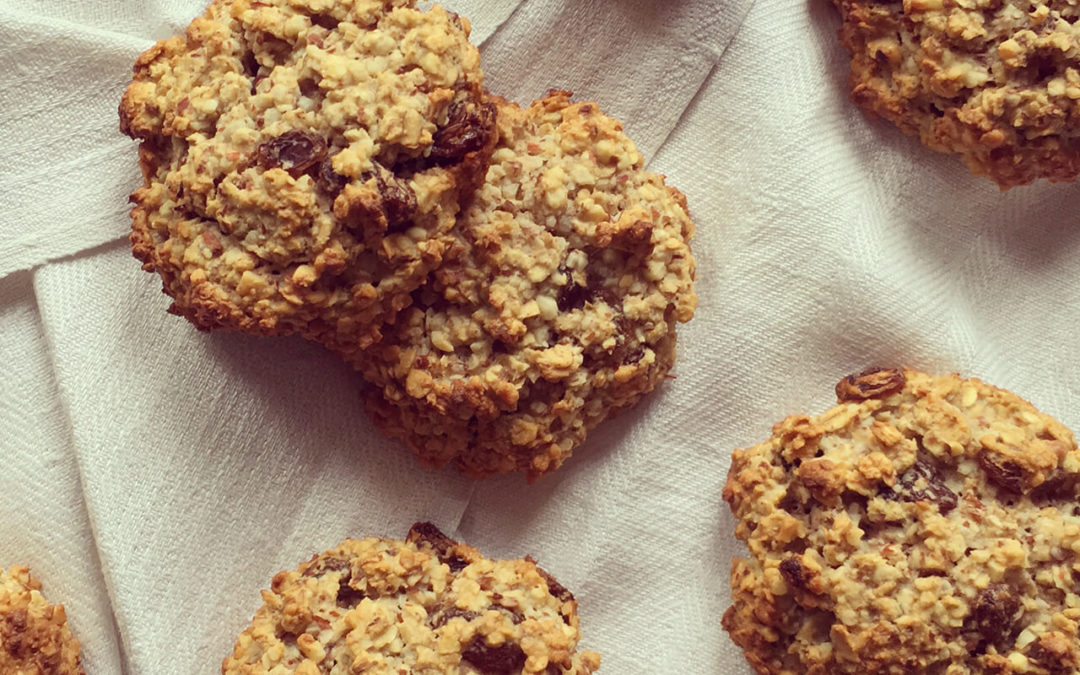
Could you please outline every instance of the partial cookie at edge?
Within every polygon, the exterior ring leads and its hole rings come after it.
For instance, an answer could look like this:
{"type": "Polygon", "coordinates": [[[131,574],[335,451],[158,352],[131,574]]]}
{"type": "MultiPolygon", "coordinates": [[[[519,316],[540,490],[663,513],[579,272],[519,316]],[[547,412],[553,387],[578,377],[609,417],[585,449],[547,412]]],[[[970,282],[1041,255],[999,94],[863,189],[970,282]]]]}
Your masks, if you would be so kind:
{"type": "Polygon", "coordinates": [[[958,154],[974,174],[988,176],[1004,189],[1046,178],[1053,182],[1074,180],[1080,172],[1080,30],[1078,6],[1055,2],[1007,0],[997,3],[960,3],[953,0],[916,0],[877,2],[873,0],[833,0],[844,20],[838,36],[851,54],[851,96],[859,106],[890,121],[935,150],[958,154]]]}
{"type": "Polygon", "coordinates": [[[769,441],[734,453],[724,496],[738,521],[736,536],[748,545],[750,557],[732,562],[732,604],[721,622],[757,672],[762,674],[889,673],[941,673],[948,675],[1062,674],[1080,672],[1080,597],[1075,584],[1080,571],[1080,453],[1067,428],[1013,394],[980,381],[952,375],[935,377],[906,369],[877,369],[844,379],[836,388],[839,405],[818,416],[794,415],[777,424],[769,441]]]}
{"type": "Polygon", "coordinates": [[[465,673],[569,675],[587,675],[599,669],[600,657],[593,652],[577,651],[578,634],[577,603],[571,595],[529,559],[497,561],[484,558],[474,548],[452,541],[430,523],[417,523],[404,541],[376,538],[348,541],[301,564],[297,570],[275,574],[270,590],[262,593],[264,603],[221,666],[223,675],[257,675],[271,672],[308,674],[356,672],[465,673]]]}
{"type": "Polygon", "coordinates": [[[63,606],[50,604],[41,593],[41,583],[31,575],[28,568],[16,566],[5,572],[0,569],[0,672],[30,675],[86,675],[81,665],[80,646],[68,627],[66,613],[63,606]]]}

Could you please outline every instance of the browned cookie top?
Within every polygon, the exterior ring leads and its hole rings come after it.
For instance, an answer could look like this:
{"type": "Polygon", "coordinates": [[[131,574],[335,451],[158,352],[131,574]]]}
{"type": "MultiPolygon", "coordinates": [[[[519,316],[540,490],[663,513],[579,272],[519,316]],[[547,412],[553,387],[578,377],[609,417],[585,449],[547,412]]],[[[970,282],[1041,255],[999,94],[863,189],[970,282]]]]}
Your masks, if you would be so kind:
{"type": "Polygon", "coordinates": [[[454,542],[429,523],[419,523],[410,530],[406,541],[376,538],[349,540],[301,565],[296,571],[276,574],[269,591],[263,591],[264,603],[221,666],[223,675],[350,675],[360,673],[438,675],[503,674],[586,675],[599,669],[600,657],[593,652],[578,652],[577,604],[572,595],[530,559],[497,561],[486,559],[473,548],[454,542]]]}
{"type": "Polygon", "coordinates": [[[938,151],[958,153],[975,175],[987,175],[1004,189],[1045,177],[1052,181],[1071,181],[1080,173],[1080,25],[1080,6],[1059,0],[833,0],[844,18],[839,37],[851,53],[851,82],[853,98],[860,106],[889,120],[938,151]]]}
{"type": "Polygon", "coordinates": [[[458,218],[455,243],[428,285],[414,293],[414,305],[402,313],[382,343],[354,360],[375,386],[371,402],[377,420],[387,433],[405,439],[425,462],[438,465],[451,461],[473,477],[522,470],[532,479],[558,467],[596,424],[635,402],[666,376],[674,361],[676,325],[692,318],[697,299],[693,289],[695,263],[688,244],[694,230],[682,194],[665,184],[663,177],[643,171],[643,159],[618,122],[603,114],[594,103],[570,103],[568,92],[554,92],[526,109],[499,102],[499,140],[484,182],[458,218]]]}
{"type": "Polygon", "coordinates": [[[738,521],[736,535],[748,545],[750,558],[734,560],[731,575],[733,605],[724,615],[723,624],[757,672],[766,674],[927,673],[946,675],[1064,674],[1080,672],[1080,591],[1080,453],[1069,430],[1015,395],[982,382],[953,375],[936,377],[905,369],[871,371],[844,379],[836,388],[840,404],[817,417],[795,415],[777,424],[769,441],[735,453],[724,495],[738,521]]]}
{"type": "Polygon", "coordinates": [[[494,137],[494,107],[483,102],[478,52],[468,41],[468,23],[438,7],[420,12],[411,0],[217,0],[179,36],[158,43],[137,60],[134,78],[120,103],[121,130],[139,141],[144,185],[132,195],[133,251],[148,270],[157,270],[174,302],[172,309],[204,329],[223,328],[270,334],[298,332],[351,349],[367,346],[442,257],[460,198],[481,178],[494,137]]]}
{"type": "Polygon", "coordinates": [[[80,645],[69,630],[63,605],[52,605],[41,595],[41,583],[30,575],[28,568],[15,566],[6,571],[0,570],[0,672],[9,675],[86,675],[81,665],[80,645]]]}

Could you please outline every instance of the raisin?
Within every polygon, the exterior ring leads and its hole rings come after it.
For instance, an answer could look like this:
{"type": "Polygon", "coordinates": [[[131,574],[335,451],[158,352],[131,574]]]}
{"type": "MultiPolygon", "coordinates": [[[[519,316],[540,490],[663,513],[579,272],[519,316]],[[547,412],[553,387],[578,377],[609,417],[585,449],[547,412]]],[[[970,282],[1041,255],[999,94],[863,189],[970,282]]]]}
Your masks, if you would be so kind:
{"type": "Polygon", "coordinates": [[[310,18],[312,25],[316,25],[331,31],[336,29],[340,22],[332,16],[321,14],[312,14],[310,18]]]}
{"type": "Polygon", "coordinates": [[[857,374],[847,376],[837,384],[835,389],[837,398],[840,403],[882,398],[902,390],[907,380],[901,369],[890,369],[872,368],[857,374]]]}
{"type": "Polygon", "coordinates": [[[244,71],[249,77],[254,78],[258,75],[260,66],[253,52],[248,51],[244,55],[241,60],[244,71]]]}
{"type": "Polygon", "coordinates": [[[460,162],[467,154],[483,149],[493,135],[496,112],[495,106],[490,103],[479,104],[474,101],[461,101],[452,105],[449,111],[447,124],[435,132],[429,155],[430,159],[439,164],[454,164],[460,162]]]}
{"type": "Polygon", "coordinates": [[[985,450],[978,455],[979,462],[990,482],[1005,490],[1022,495],[1024,473],[1022,468],[1019,464],[1001,457],[991,452],[985,450]]]}
{"type": "MultiPolygon", "coordinates": [[[[548,587],[549,593],[564,603],[574,601],[574,596],[569,590],[562,585],[549,573],[538,566],[536,568],[538,573],[546,582],[548,587]]],[[[535,561],[530,556],[526,556],[525,560],[531,562],[535,565],[535,561]]]]}
{"type": "Polygon", "coordinates": [[[329,158],[321,160],[315,169],[314,176],[317,186],[324,192],[332,197],[336,197],[344,188],[348,182],[347,178],[335,172],[331,160],[329,158]]]}
{"type": "Polygon", "coordinates": [[[1038,500],[1060,500],[1067,499],[1075,501],[1078,478],[1076,474],[1057,472],[1037,487],[1031,491],[1031,498],[1038,500]]]}
{"type": "Polygon", "coordinates": [[[388,182],[379,176],[378,185],[384,213],[386,217],[388,231],[398,231],[407,228],[412,221],[412,217],[417,207],[416,195],[407,185],[396,181],[388,182]]]}
{"type": "Polygon", "coordinates": [[[361,590],[355,589],[347,585],[348,579],[342,577],[336,596],[336,603],[339,607],[348,608],[354,607],[367,597],[367,594],[361,590]]]}
{"type": "Polygon", "coordinates": [[[309,98],[315,98],[319,95],[320,89],[317,79],[312,78],[303,78],[298,81],[298,87],[302,96],[309,98]]]}
{"type": "Polygon", "coordinates": [[[803,568],[797,556],[793,556],[785,559],[779,564],[779,571],[788,585],[796,589],[805,589],[806,585],[806,579],[804,575],[803,568]]]}
{"type": "Polygon", "coordinates": [[[283,168],[296,178],[303,174],[307,169],[317,164],[326,158],[328,151],[327,142],[319,135],[304,130],[293,130],[261,143],[257,149],[257,162],[264,171],[274,168],[283,168]]]}
{"type": "Polygon", "coordinates": [[[567,283],[563,286],[558,295],[556,300],[558,309],[563,312],[583,308],[586,302],[593,299],[594,295],[593,291],[586,286],[578,285],[575,281],[572,271],[568,268],[564,266],[560,266],[557,271],[567,277],[567,283]]]}
{"type": "Polygon", "coordinates": [[[463,610],[456,607],[451,607],[434,616],[434,620],[432,624],[432,628],[438,628],[444,625],[454,618],[461,618],[468,622],[480,617],[479,613],[468,610],[463,610]]]}
{"type": "Polygon", "coordinates": [[[1008,636],[1018,617],[1018,613],[1021,608],[1021,601],[1007,584],[994,584],[979,592],[969,618],[971,628],[978,632],[986,643],[995,644],[1008,636]]]}
{"type": "Polygon", "coordinates": [[[462,654],[462,659],[470,664],[484,674],[499,675],[514,673],[519,673],[525,664],[526,656],[520,646],[514,643],[506,642],[498,646],[488,646],[483,636],[476,636],[462,654]]]}
{"type": "Polygon", "coordinates": [[[415,524],[411,527],[406,540],[419,546],[425,545],[432,549],[439,560],[449,566],[452,572],[456,573],[468,565],[469,561],[457,554],[454,550],[458,543],[443,534],[436,526],[428,522],[421,522],[415,524]]]}
{"type": "Polygon", "coordinates": [[[939,511],[943,514],[947,513],[956,507],[958,503],[958,499],[955,493],[946,486],[942,475],[931,463],[920,457],[910,468],[901,475],[897,484],[893,488],[884,487],[881,495],[888,499],[897,499],[907,502],[929,501],[938,505],[939,511]]]}

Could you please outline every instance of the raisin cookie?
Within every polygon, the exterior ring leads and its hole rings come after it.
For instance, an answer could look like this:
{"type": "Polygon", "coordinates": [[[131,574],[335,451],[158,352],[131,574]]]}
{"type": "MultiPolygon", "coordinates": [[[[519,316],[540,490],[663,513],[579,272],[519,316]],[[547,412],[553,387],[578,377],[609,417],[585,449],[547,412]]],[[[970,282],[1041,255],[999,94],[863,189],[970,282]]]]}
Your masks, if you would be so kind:
{"type": "Polygon", "coordinates": [[[637,401],[667,375],[675,358],[676,324],[691,319],[697,302],[693,289],[695,265],[688,243],[694,230],[683,194],[666,185],[662,176],[644,172],[642,157],[616,121],[602,114],[594,103],[570,103],[568,92],[554,92],[526,109],[499,100],[499,140],[484,182],[457,220],[455,243],[429,283],[414,293],[411,307],[400,315],[381,343],[352,361],[374,385],[369,406],[383,431],[406,441],[425,464],[439,466],[452,461],[466,474],[477,477],[516,471],[526,472],[530,480],[557,468],[595,425],[637,401]]]}
{"type": "Polygon", "coordinates": [[[1065,2],[1038,0],[975,0],[833,0],[843,17],[840,39],[851,54],[851,83],[853,100],[863,108],[890,121],[934,150],[958,153],[974,174],[988,176],[1003,189],[1045,178],[1053,182],[1074,180],[1080,172],[1080,27],[1075,25],[1080,15],[1080,6],[1065,2]]]}
{"type": "Polygon", "coordinates": [[[417,523],[409,532],[406,541],[376,538],[348,541],[301,564],[296,571],[282,571],[274,577],[270,591],[263,591],[264,603],[221,666],[223,675],[285,674],[312,675],[345,675],[349,673],[484,674],[536,673],[547,675],[585,675],[599,669],[600,658],[596,653],[575,651],[579,637],[576,602],[571,594],[530,559],[495,561],[484,558],[475,549],[452,541],[431,524],[417,523]]]}
{"type": "Polygon", "coordinates": [[[41,594],[41,583],[31,575],[28,568],[15,566],[6,571],[0,570],[0,673],[19,675],[86,675],[81,663],[79,642],[73,637],[66,623],[66,615],[63,605],[50,605],[41,594]]]}
{"type": "Polygon", "coordinates": [[[817,417],[794,415],[775,425],[770,441],[735,452],[724,495],[738,521],[736,535],[748,545],[751,558],[734,560],[731,577],[733,603],[722,622],[758,674],[828,673],[1059,674],[1079,672],[1080,579],[1080,453],[1069,430],[1015,395],[977,380],[896,369],[868,371],[845,379],[836,387],[839,405],[817,417]]]}
{"type": "Polygon", "coordinates": [[[420,12],[411,0],[217,0],[179,36],[158,43],[139,58],[120,106],[121,131],[141,141],[139,159],[145,184],[133,194],[131,246],[148,271],[158,271],[173,302],[171,309],[203,329],[223,328],[263,334],[300,333],[330,344],[356,349],[378,339],[380,326],[409,300],[409,294],[441,259],[460,199],[480,182],[494,141],[494,106],[484,102],[478,52],[468,41],[468,23],[437,6],[420,12]]]}

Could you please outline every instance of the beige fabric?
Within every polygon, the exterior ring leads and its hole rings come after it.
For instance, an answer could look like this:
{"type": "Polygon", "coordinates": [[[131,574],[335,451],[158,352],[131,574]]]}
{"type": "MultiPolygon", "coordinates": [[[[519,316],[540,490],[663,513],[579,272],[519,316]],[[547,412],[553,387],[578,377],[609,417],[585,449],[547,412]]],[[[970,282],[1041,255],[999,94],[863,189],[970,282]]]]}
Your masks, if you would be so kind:
{"type": "Polygon", "coordinates": [[[0,60],[0,131],[0,322],[0,373],[0,444],[12,465],[0,478],[0,567],[26,563],[65,607],[91,673],[213,673],[259,604],[259,592],[273,573],[351,536],[396,536],[423,518],[494,557],[532,554],[579,598],[584,647],[604,654],[602,673],[748,673],[740,653],[719,628],[735,544],[732,519],[720,496],[732,448],[754,444],[788,413],[823,411],[837,378],[873,365],[905,363],[931,373],[957,370],[1013,391],[1072,428],[1080,428],[1080,348],[1075,337],[1080,241],[1073,207],[1077,186],[1040,184],[1000,194],[995,185],[855,109],[847,99],[847,57],[834,35],[840,21],[829,2],[580,0],[464,1],[447,4],[472,19],[490,88],[526,103],[552,87],[569,88],[621,120],[654,170],[685,193],[695,222],[699,309],[681,333],[675,376],[634,410],[598,429],[563,468],[528,488],[518,475],[475,484],[448,471],[419,470],[408,452],[378,434],[359,408],[361,382],[330,355],[299,340],[201,334],[164,311],[168,301],[125,248],[127,194],[138,184],[134,145],[117,132],[116,104],[138,52],[182,27],[203,8],[201,0],[99,0],[83,2],[0,0],[0,60]]]}

